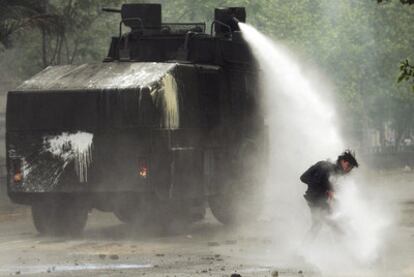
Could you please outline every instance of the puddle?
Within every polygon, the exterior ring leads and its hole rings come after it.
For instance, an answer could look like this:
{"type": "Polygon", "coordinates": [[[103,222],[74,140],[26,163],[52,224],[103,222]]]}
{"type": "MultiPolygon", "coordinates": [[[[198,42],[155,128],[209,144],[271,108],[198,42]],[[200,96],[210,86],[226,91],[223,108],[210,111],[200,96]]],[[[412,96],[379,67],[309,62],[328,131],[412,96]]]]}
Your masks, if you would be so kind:
{"type": "Polygon", "coordinates": [[[51,273],[61,272],[76,271],[101,270],[134,269],[138,269],[153,268],[153,265],[149,264],[81,264],[77,265],[37,265],[7,266],[2,266],[0,269],[0,273],[14,273],[19,272],[19,274],[34,274],[50,272],[51,273]]]}

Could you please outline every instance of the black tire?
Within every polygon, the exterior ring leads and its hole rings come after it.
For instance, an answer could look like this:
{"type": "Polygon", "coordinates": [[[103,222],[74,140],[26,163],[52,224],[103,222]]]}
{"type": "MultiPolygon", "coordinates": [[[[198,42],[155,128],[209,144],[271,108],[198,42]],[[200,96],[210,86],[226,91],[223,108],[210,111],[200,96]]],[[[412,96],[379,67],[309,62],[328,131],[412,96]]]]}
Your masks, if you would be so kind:
{"type": "Polygon", "coordinates": [[[150,214],[141,210],[131,210],[117,207],[113,212],[116,217],[122,222],[127,224],[140,225],[144,225],[150,223],[150,214]]]}
{"type": "Polygon", "coordinates": [[[113,211],[113,212],[117,219],[124,223],[129,224],[133,224],[134,220],[130,212],[123,210],[121,210],[118,208],[113,211]]]}
{"type": "Polygon", "coordinates": [[[216,195],[212,196],[209,196],[208,200],[209,202],[210,209],[215,218],[220,222],[227,225],[233,223],[237,221],[234,216],[236,212],[233,206],[229,206],[228,196],[226,195],[216,195]]]}
{"type": "Polygon", "coordinates": [[[32,216],[35,227],[40,234],[56,236],[76,236],[81,234],[86,224],[88,216],[88,208],[83,201],[78,201],[73,197],[57,197],[59,198],[48,199],[32,204],[32,216]]]}
{"type": "Polygon", "coordinates": [[[47,208],[44,204],[37,203],[33,204],[32,204],[31,208],[32,212],[32,217],[34,225],[37,231],[41,234],[47,234],[51,233],[51,225],[55,225],[56,224],[52,221],[55,221],[55,217],[53,211],[53,209],[49,208],[47,208]]]}
{"type": "Polygon", "coordinates": [[[214,195],[209,196],[209,205],[213,215],[220,222],[227,225],[235,225],[243,223],[254,222],[258,217],[262,211],[262,207],[260,202],[261,198],[256,195],[250,193],[246,193],[234,191],[230,193],[225,193],[214,195]]]}
{"type": "MultiPolygon", "coordinates": [[[[173,201],[169,200],[160,200],[155,193],[147,193],[145,194],[137,194],[123,195],[119,197],[115,204],[114,215],[121,221],[125,223],[130,224],[140,229],[147,230],[153,230],[163,234],[175,234],[182,233],[193,219],[193,215],[189,213],[189,209],[185,200],[177,200],[173,201]]],[[[205,215],[200,213],[198,216],[198,219],[205,215]]]]}
{"type": "Polygon", "coordinates": [[[128,224],[139,225],[146,225],[150,224],[159,217],[159,202],[154,194],[133,194],[119,196],[116,202],[115,201],[114,215],[121,221],[128,224]]]}

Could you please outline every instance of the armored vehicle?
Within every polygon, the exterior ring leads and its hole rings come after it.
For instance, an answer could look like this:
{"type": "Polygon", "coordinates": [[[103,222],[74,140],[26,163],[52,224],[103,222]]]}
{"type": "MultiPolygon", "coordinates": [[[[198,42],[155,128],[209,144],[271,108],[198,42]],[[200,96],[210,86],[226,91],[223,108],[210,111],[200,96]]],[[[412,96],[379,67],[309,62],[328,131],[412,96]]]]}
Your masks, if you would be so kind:
{"type": "Polygon", "coordinates": [[[266,170],[267,132],[261,107],[257,70],[252,54],[241,36],[237,21],[245,22],[245,8],[217,8],[209,35],[205,23],[161,23],[161,4],[124,4],[120,10],[106,9],[121,14],[119,35],[112,38],[108,55],[102,63],[93,64],[50,66],[8,93],[6,122],[7,142],[8,195],[13,202],[31,206],[34,224],[39,232],[54,235],[80,233],[85,226],[89,211],[93,208],[114,213],[121,221],[141,226],[156,222],[166,225],[177,219],[188,222],[203,218],[208,205],[216,218],[224,224],[235,223],[240,219],[255,218],[259,210],[257,206],[266,170]],[[131,30],[124,33],[125,26],[131,30]]]}

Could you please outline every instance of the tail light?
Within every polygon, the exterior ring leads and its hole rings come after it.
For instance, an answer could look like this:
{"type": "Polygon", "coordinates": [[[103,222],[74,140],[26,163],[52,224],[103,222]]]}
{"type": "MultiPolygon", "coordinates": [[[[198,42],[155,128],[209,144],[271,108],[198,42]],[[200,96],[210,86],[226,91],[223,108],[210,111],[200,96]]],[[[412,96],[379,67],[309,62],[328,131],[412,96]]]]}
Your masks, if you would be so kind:
{"type": "Polygon", "coordinates": [[[138,163],[138,171],[139,177],[143,178],[147,178],[149,175],[149,164],[147,159],[145,158],[139,158],[138,163]]]}
{"type": "Polygon", "coordinates": [[[13,179],[14,183],[19,183],[23,181],[23,161],[20,159],[13,159],[12,162],[12,169],[13,179]]]}

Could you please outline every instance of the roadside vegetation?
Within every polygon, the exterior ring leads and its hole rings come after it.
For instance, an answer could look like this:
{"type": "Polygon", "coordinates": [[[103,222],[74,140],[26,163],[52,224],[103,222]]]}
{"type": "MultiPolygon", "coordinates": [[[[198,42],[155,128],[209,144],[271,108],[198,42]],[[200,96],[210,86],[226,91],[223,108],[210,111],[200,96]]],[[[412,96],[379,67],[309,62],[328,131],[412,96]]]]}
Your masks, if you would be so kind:
{"type": "MultiPolygon", "coordinates": [[[[163,4],[163,21],[168,22],[183,22],[206,21],[208,30],[214,14],[214,8],[221,6],[246,6],[248,22],[274,39],[282,42],[296,53],[304,63],[312,68],[318,68],[330,81],[333,88],[344,131],[361,141],[368,129],[378,133],[379,145],[399,145],[414,140],[414,88],[413,83],[414,73],[412,64],[414,60],[413,43],[414,25],[412,20],[414,15],[414,6],[411,0],[346,1],[314,0],[295,1],[273,0],[256,1],[252,0],[158,0],[133,2],[158,2],[163,4]],[[387,135],[390,129],[394,133],[392,142],[387,135]]],[[[119,8],[123,1],[115,0],[12,0],[0,0],[0,89],[1,111],[4,112],[6,91],[14,88],[23,80],[50,65],[92,62],[100,62],[106,56],[111,36],[117,35],[119,19],[117,14],[101,12],[103,7],[119,8]]]]}

